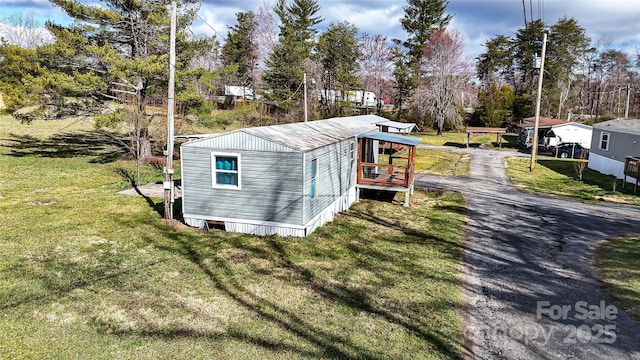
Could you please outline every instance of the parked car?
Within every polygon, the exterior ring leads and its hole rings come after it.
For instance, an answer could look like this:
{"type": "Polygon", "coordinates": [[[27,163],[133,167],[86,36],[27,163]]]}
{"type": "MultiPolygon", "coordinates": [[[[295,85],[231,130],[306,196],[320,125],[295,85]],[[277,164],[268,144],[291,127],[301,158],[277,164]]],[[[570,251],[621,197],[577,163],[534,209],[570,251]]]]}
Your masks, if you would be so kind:
{"type": "Polygon", "coordinates": [[[554,156],[561,158],[574,158],[578,159],[582,158],[587,159],[589,150],[584,148],[580,144],[574,143],[563,143],[556,147],[550,147],[549,149],[554,156]]]}

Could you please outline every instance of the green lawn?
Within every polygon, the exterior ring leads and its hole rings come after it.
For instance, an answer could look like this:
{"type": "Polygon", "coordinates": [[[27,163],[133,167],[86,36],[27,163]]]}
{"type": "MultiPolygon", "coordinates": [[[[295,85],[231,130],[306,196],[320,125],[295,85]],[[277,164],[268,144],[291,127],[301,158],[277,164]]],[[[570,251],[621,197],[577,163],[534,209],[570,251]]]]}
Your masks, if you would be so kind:
{"type": "Polygon", "coordinates": [[[615,238],[609,240],[599,248],[596,257],[596,261],[597,265],[600,270],[600,278],[603,281],[608,292],[618,303],[626,313],[630,315],[636,322],[640,323],[640,238],[615,238]]]}
{"type": "MultiPolygon", "coordinates": [[[[421,139],[421,144],[428,145],[439,146],[466,147],[466,140],[467,136],[466,132],[444,132],[441,136],[437,136],[436,131],[431,132],[426,132],[418,134],[421,139]]],[[[495,134],[478,134],[472,136],[470,139],[470,147],[477,147],[482,146],[494,149],[498,149],[499,145],[495,134]]],[[[517,135],[511,134],[502,135],[502,149],[512,151],[517,149],[517,135]]]]}
{"type": "Polygon", "coordinates": [[[506,159],[506,167],[507,173],[515,187],[523,190],[558,196],[571,199],[591,201],[605,201],[634,204],[640,204],[640,197],[633,195],[632,185],[622,189],[622,180],[616,181],[616,192],[613,192],[613,183],[615,179],[613,176],[605,175],[585,167],[583,174],[583,180],[579,180],[575,167],[576,160],[566,159],[547,159],[541,158],[537,160],[537,164],[533,172],[529,171],[530,158],[526,157],[511,157],[506,159]]]}
{"type": "Polygon", "coordinates": [[[22,125],[0,116],[0,275],[0,358],[61,359],[130,359],[185,358],[280,359],[284,358],[445,359],[462,357],[462,333],[461,246],[465,214],[463,198],[455,194],[416,191],[411,208],[365,199],[306,239],[260,237],[194,229],[161,219],[162,201],[115,194],[126,184],[131,164],[113,159],[114,148],[93,137],[91,125],[79,123],[59,132],[68,122],[22,125]]]}
{"type": "Polygon", "coordinates": [[[428,173],[442,175],[464,176],[469,175],[471,156],[468,154],[459,153],[450,151],[426,149],[417,149],[415,172],[428,173]]]}

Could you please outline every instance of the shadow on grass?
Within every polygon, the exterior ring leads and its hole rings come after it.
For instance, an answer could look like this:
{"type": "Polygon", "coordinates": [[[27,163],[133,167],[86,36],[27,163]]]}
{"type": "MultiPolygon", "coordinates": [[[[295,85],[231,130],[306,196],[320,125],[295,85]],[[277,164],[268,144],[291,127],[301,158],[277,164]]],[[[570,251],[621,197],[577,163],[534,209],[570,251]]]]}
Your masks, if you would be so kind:
{"type": "MultiPolygon", "coordinates": [[[[628,195],[634,195],[633,186],[627,183],[625,188],[622,187],[622,180],[617,179],[613,176],[603,174],[588,168],[584,168],[582,182],[585,184],[595,186],[601,189],[602,193],[611,193],[613,189],[613,184],[616,180],[616,192],[628,195]]],[[[573,179],[577,181],[578,176],[574,166],[576,160],[551,160],[539,159],[538,164],[546,167],[553,171],[573,179]]],[[[591,194],[595,196],[602,194],[591,194]]]]}
{"type": "MultiPolygon", "coordinates": [[[[461,148],[467,148],[466,143],[450,142],[449,141],[442,144],[445,146],[461,148]]],[[[480,147],[481,144],[479,143],[470,143],[469,146],[471,148],[476,148],[480,147]]]]}
{"type": "Polygon", "coordinates": [[[99,163],[108,163],[119,159],[128,152],[124,145],[128,140],[116,134],[96,130],[70,133],[60,133],[46,139],[42,139],[27,135],[20,135],[10,134],[11,138],[4,140],[8,143],[7,147],[11,149],[10,155],[18,157],[34,156],[56,158],[91,157],[96,157],[92,162],[99,163]]]}
{"type": "MultiPolygon", "coordinates": [[[[127,169],[122,166],[116,166],[112,170],[121,177],[135,192],[145,200],[151,209],[163,218],[164,216],[164,198],[157,202],[149,196],[140,190],[140,189],[136,183],[135,175],[132,170],[127,169]]],[[[183,221],[182,214],[182,198],[176,198],[173,204],[173,218],[180,221],[183,221]]],[[[182,186],[182,179],[173,180],[176,187],[182,186]]],[[[156,183],[160,188],[163,184],[156,183]]]]}
{"type": "MultiPolygon", "coordinates": [[[[502,149],[518,149],[517,139],[517,135],[503,135],[502,137],[503,141],[501,145],[502,149]]],[[[449,142],[444,142],[444,146],[447,146],[461,148],[467,148],[466,142],[449,142]]],[[[490,147],[484,143],[474,142],[472,137],[468,147],[471,148],[490,147]]],[[[500,144],[496,141],[490,142],[491,146],[490,148],[494,148],[496,149],[500,148],[500,144]]]]}
{"type": "MultiPolygon", "coordinates": [[[[292,342],[284,343],[254,334],[250,323],[221,334],[210,334],[212,339],[231,339],[269,350],[289,352],[313,358],[344,358],[379,359],[389,357],[379,348],[373,348],[349,335],[352,330],[344,333],[339,322],[327,327],[325,316],[312,309],[300,313],[286,308],[287,299],[275,299],[253,288],[248,278],[269,284],[269,278],[281,274],[287,278],[281,280],[293,284],[304,293],[311,291],[314,298],[353,314],[367,314],[399,327],[424,342],[426,347],[446,358],[460,359],[459,350],[451,345],[457,343],[432,323],[433,319],[424,316],[425,306],[430,307],[435,314],[459,308],[460,304],[437,298],[427,304],[407,298],[400,304],[380,296],[408,276],[432,277],[433,281],[456,282],[445,274],[427,269],[413,257],[371,246],[373,241],[381,246],[392,243],[395,250],[404,243],[409,247],[427,243],[448,249],[446,253],[458,262],[461,255],[460,244],[441,239],[410,226],[405,227],[361,211],[349,211],[347,215],[324,230],[330,233],[334,230],[340,233],[323,241],[270,237],[259,238],[242,235],[227,236],[217,232],[193,234],[158,222],[159,229],[165,235],[162,239],[150,236],[144,239],[155,248],[184,258],[199,268],[214,287],[254,316],[249,322],[267,323],[273,329],[273,335],[297,338],[303,343],[292,342]],[[371,234],[370,227],[352,223],[351,217],[399,229],[403,243],[371,234]],[[372,274],[368,286],[362,287],[347,279],[350,271],[366,271],[372,274]],[[218,255],[231,248],[242,253],[229,258],[218,255]],[[325,274],[326,268],[314,266],[319,261],[331,263],[330,275],[325,274]],[[270,264],[266,269],[253,269],[250,264],[261,262],[270,264]],[[307,345],[312,345],[315,350],[309,350],[307,345]]],[[[140,330],[118,331],[122,336],[146,336],[156,338],[202,338],[203,334],[188,329],[140,330]]]]}
{"type": "MultiPolygon", "coordinates": [[[[518,141],[518,136],[516,135],[511,135],[505,134],[507,135],[502,135],[502,148],[507,149],[517,149],[519,148],[518,141]]],[[[499,148],[500,144],[495,141],[491,143],[495,148],[499,148]]]]}
{"type": "Polygon", "coordinates": [[[599,270],[598,275],[603,282],[605,288],[611,296],[621,303],[624,309],[636,322],[640,324],[640,294],[637,290],[636,274],[640,271],[640,238],[615,238],[609,240],[597,249],[596,254],[596,260],[599,270]]]}

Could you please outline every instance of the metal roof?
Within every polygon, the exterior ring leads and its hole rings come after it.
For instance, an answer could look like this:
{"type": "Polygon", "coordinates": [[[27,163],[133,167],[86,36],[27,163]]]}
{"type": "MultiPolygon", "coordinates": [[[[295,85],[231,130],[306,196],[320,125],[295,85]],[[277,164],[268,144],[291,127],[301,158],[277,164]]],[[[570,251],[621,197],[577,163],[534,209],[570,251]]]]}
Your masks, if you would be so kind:
{"type": "Polygon", "coordinates": [[[589,130],[593,129],[592,128],[591,126],[581,123],[575,122],[566,122],[566,123],[555,125],[551,127],[555,129],[567,126],[571,126],[578,127],[589,130]]]}
{"type": "Polygon", "coordinates": [[[338,119],[357,120],[363,122],[365,122],[371,124],[377,124],[381,122],[389,121],[389,120],[383,117],[373,114],[366,114],[368,115],[347,116],[349,117],[331,118],[334,119],[338,119]]]}
{"type": "Polygon", "coordinates": [[[421,139],[404,136],[398,135],[393,133],[381,132],[374,132],[376,133],[362,134],[357,137],[360,138],[364,138],[384,141],[401,144],[405,145],[414,146],[420,143],[421,139]]]}
{"type": "Polygon", "coordinates": [[[403,129],[409,129],[409,132],[416,127],[416,123],[406,123],[394,121],[388,119],[377,115],[371,114],[366,115],[352,116],[348,117],[334,118],[332,119],[349,119],[361,121],[376,125],[389,127],[394,128],[399,130],[403,129]]]}
{"type": "MultiPolygon", "coordinates": [[[[539,117],[539,128],[549,128],[556,125],[571,123],[569,121],[561,119],[556,119],[544,117],[539,117]]],[[[518,124],[519,127],[524,128],[534,128],[535,117],[530,118],[526,118],[522,120],[526,123],[518,124]]]]}
{"type": "Polygon", "coordinates": [[[182,146],[205,147],[219,147],[225,144],[226,148],[248,147],[255,148],[249,143],[256,142],[240,135],[249,135],[271,143],[278,144],[282,150],[287,149],[304,152],[363,134],[379,131],[376,125],[361,120],[355,117],[337,118],[298,123],[240,129],[235,131],[190,142],[182,146]]]}
{"type": "Polygon", "coordinates": [[[411,132],[412,129],[416,127],[416,123],[405,123],[388,120],[384,119],[387,121],[382,121],[378,123],[377,124],[377,125],[394,128],[400,130],[409,130],[406,132],[411,132]]]}
{"type": "Polygon", "coordinates": [[[640,119],[618,118],[611,120],[594,124],[593,128],[601,129],[605,130],[610,129],[628,133],[640,134],[640,119]]]}
{"type": "Polygon", "coordinates": [[[467,127],[466,130],[467,133],[506,133],[506,128],[490,127],[467,127]]]}

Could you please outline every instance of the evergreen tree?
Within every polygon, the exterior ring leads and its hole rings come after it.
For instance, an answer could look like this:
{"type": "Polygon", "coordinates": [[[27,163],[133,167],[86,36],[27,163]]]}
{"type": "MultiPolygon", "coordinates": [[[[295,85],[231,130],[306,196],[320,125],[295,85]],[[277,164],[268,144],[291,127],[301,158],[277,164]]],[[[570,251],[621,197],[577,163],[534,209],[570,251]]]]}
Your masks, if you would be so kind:
{"type": "Polygon", "coordinates": [[[509,84],[514,90],[515,95],[512,112],[515,118],[532,116],[539,72],[533,65],[536,56],[541,56],[543,33],[548,33],[543,90],[541,102],[541,113],[546,116],[561,116],[563,111],[580,105],[581,101],[579,79],[584,78],[580,73],[580,66],[588,51],[589,39],[586,35],[586,31],[572,18],[563,18],[549,28],[542,20],[529,21],[524,27],[518,30],[513,38],[499,35],[485,43],[486,51],[478,57],[478,73],[486,91],[493,85],[509,84]]]}
{"type": "Polygon", "coordinates": [[[427,44],[431,36],[436,30],[444,28],[448,25],[453,15],[445,15],[446,6],[448,5],[448,0],[407,0],[407,4],[404,8],[405,13],[404,17],[400,20],[402,28],[406,31],[408,35],[406,41],[402,42],[398,40],[393,40],[396,45],[402,45],[406,50],[402,56],[395,63],[399,67],[394,73],[395,77],[398,97],[396,104],[400,117],[402,110],[402,104],[406,102],[406,98],[417,85],[420,81],[420,64],[424,48],[427,44]]]}
{"type": "Polygon", "coordinates": [[[423,49],[428,42],[431,35],[437,30],[446,27],[450,22],[452,15],[444,15],[445,11],[448,4],[448,0],[407,0],[407,4],[404,8],[405,13],[404,17],[400,20],[402,28],[408,33],[408,37],[404,44],[407,49],[413,64],[418,64],[423,52],[423,49]]]}
{"type": "Polygon", "coordinates": [[[411,61],[407,53],[398,47],[393,47],[391,52],[394,59],[394,67],[393,74],[395,81],[395,106],[397,113],[397,118],[401,120],[406,105],[405,105],[412,89],[413,73],[411,67],[411,61]]]}
{"type": "Polygon", "coordinates": [[[5,107],[4,111],[12,113],[18,109],[29,104],[34,100],[31,95],[24,86],[23,82],[31,78],[40,74],[42,70],[37,59],[37,52],[31,49],[27,49],[2,41],[0,44],[0,91],[3,95],[3,100],[5,107]]]}
{"type": "MultiPolygon", "coordinates": [[[[300,103],[302,97],[299,91],[303,78],[303,69],[305,60],[311,58],[311,51],[314,45],[314,38],[317,32],[313,27],[321,22],[321,18],[314,15],[320,10],[316,0],[294,0],[290,5],[284,0],[279,0],[273,9],[281,21],[279,40],[265,64],[267,68],[264,74],[264,80],[267,91],[264,96],[270,101],[277,115],[287,114],[296,102],[300,103]]],[[[290,114],[294,119],[297,114],[290,114]]]]}
{"type": "MultiPolygon", "coordinates": [[[[42,65],[48,72],[32,80],[36,91],[51,89],[48,96],[59,99],[57,116],[73,115],[60,110],[70,108],[64,96],[78,96],[82,94],[86,99],[102,100],[111,99],[120,103],[115,112],[98,118],[97,125],[113,125],[120,121],[126,121],[131,139],[131,152],[137,161],[151,155],[150,137],[152,128],[165,123],[158,121],[157,111],[147,112],[147,106],[152,96],[156,96],[155,105],[163,105],[166,94],[169,66],[168,62],[170,25],[170,0],[104,0],[88,5],[76,0],[50,0],[75,21],[67,27],[48,22],[46,26],[56,37],[56,43],[38,48],[42,65]]],[[[180,83],[192,57],[212,45],[212,39],[188,41],[186,26],[192,22],[198,9],[198,0],[186,0],[180,2],[176,42],[177,56],[176,68],[177,92],[185,89],[180,83]]],[[[105,103],[85,108],[88,113],[101,113],[112,109],[105,103]]],[[[41,101],[49,98],[41,94],[41,101]]]]}
{"type": "Polygon", "coordinates": [[[542,20],[535,20],[527,23],[525,27],[517,30],[515,38],[512,41],[512,50],[515,72],[514,76],[519,78],[520,82],[515,87],[516,96],[526,93],[533,93],[536,89],[536,81],[539,70],[533,67],[534,59],[537,56],[541,56],[543,35],[548,29],[542,20]]]}
{"type": "MultiPolygon", "coordinates": [[[[324,69],[322,76],[322,81],[325,91],[336,90],[340,90],[341,94],[344,94],[358,86],[358,66],[357,61],[359,54],[358,50],[359,46],[359,41],[356,36],[358,31],[356,27],[346,22],[342,22],[338,24],[331,24],[325,33],[320,36],[316,47],[317,55],[324,69]]],[[[324,115],[334,115],[329,110],[331,104],[327,101],[326,108],[328,113],[324,115]]]]}
{"type": "Polygon", "coordinates": [[[238,24],[234,27],[230,27],[227,36],[224,46],[222,48],[222,60],[225,66],[229,67],[235,65],[237,68],[236,72],[237,80],[235,84],[226,84],[231,85],[250,86],[254,81],[254,74],[257,64],[258,52],[257,45],[252,41],[257,24],[255,14],[251,11],[247,12],[241,12],[236,14],[238,24]]]}
{"type": "MultiPolygon", "coordinates": [[[[565,110],[569,110],[572,106],[567,109],[566,103],[571,103],[576,104],[580,102],[579,95],[578,77],[577,70],[589,49],[590,39],[586,34],[586,30],[578,24],[575,19],[566,17],[561,19],[549,28],[549,42],[547,48],[547,55],[545,61],[545,71],[548,75],[547,88],[553,90],[546,93],[551,98],[549,102],[553,108],[557,108],[556,117],[561,118],[565,110]]],[[[551,114],[553,109],[549,109],[551,114]]]]}
{"type": "Polygon", "coordinates": [[[504,85],[500,88],[493,83],[487,90],[481,91],[478,96],[479,106],[474,114],[474,120],[478,125],[488,127],[500,127],[509,122],[511,110],[513,106],[514,96],[513,90],[508,85],[504,85]]]}
{"type": "Polygon", "coordinates": [[[511,38],[502,35],[499,35],[489,40],[484,44],[486,51],[477,58],[477,67],[478,77],[486,87],[490,87],[495,84],[500,84],[511,83],[513,80],[513,63],[511,38]]]}

